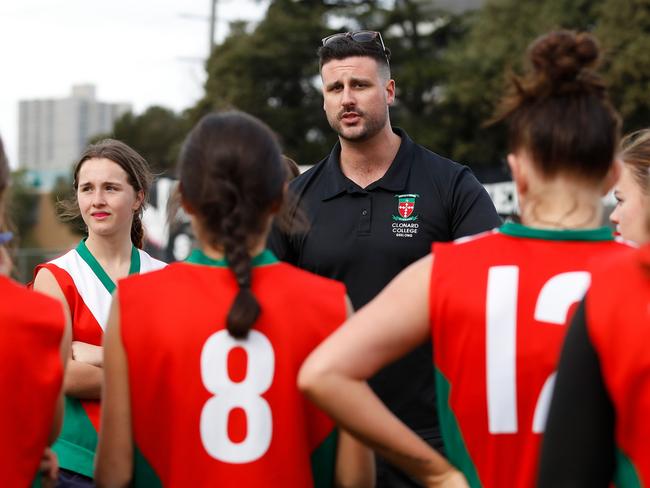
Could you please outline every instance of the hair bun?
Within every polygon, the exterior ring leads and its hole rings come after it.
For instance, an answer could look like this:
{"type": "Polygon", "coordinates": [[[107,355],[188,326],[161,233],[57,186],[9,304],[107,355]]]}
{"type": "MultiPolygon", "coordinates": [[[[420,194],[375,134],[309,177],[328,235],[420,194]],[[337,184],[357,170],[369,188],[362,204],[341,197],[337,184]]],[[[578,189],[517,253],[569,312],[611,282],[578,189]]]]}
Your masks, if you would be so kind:
{"type": "Polygon", "coordinates": [[[552,92],[576,91],[587,88],[585,85],[600,85],[595,82],[593,70],[598,66],[600,58],[600,49],[597,41],[590,33],[578,33],[566,30],[560,30],[545,35],[537,39],[531,46],[529,53],[529,58],[533,66],[539,84],[550,86],[552,92]]]}

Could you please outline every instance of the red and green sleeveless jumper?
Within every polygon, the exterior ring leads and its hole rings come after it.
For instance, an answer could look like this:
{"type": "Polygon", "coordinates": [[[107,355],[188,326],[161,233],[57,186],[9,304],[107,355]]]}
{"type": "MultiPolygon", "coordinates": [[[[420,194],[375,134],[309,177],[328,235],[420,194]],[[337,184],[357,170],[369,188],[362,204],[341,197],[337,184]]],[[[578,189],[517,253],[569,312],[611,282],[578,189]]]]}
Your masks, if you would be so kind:
{"type": "Polygon", "coordinates": [[[0,356],[2,360],[0,371],[0,388],[5,393],[0,404],[0,458],[2,462],[2,486],[13,488],[25,488],[35,479],[40,460],[48,443],[48,439],[53,423],[57,399],[61,389],[63,372],[60,349],[65,323],[63,310],[59,302],[47,296],[28,290],[4,276],[0,276],[0,356]]]}
{"type": "Polygon", "coordinates": [[[650,244],[630,255],[618,260],[608,269],[594,275],[593,283],[586,298],[586,316],[587,332],[598,357],[605,386],[614,406],[615,414],[615,441],[617,445],[617,456],[615,483],[618,488],[637,488],[650,485],[650,273],[650,244]]]}
{"type": "Polygon", "coordinates": [[[279,262],[269,250],[253,258],[252,289],[262,312],[245,340],[231,338],[225,327],[227,315],[239,288],[225,261],[212,260],[199,251],[194,251],[185,263],[175,263],[158,272],[120,280],[118,285],[121,311],[121,332],[128,363],[133,437],[136,450],[134,486],[195,487],[291,487],[332,486],[335,456],[336,434],[333,422],[306,399],[297,388],[297,376],[301,365],[312,350],[346,319],[345,285],[279,262]]]}
{"type": "MultiPolygon", "coordinates": [[[[42,267],[47,269],[53,274],[65,297],[71,313],[72,329],[72,340],[101,346],[103,334],[109,312],[115,284],[87,248],[83,239],[76,248],[54,260],[36,267],[34,277],[42,267]]],[[[63,429],[53,448],[57,455],[61,467],[89,477],[93,477],[94,461],[100,417],[100,400],[80,400],[66,395],[63,429]]],[[[143,251],[133,247],[129,274],[142,273],[163,268],[166,264],[153,258],[143,251]]]]}
{"type": "Polygon", "coordinates": [[[500,229],[451,243],[436,243],[433,248],[434,260],[431,278],[430,313],[439,417],[445,448],[451,462],[463,472],[472,487],[530,487],[535,485],[539,451],[567,321],[589,286],[592,263],[629,250],[627,245],[614,241],[609,228],[558,231],[535,229],[514,223],[506,223],[500,229]]]}

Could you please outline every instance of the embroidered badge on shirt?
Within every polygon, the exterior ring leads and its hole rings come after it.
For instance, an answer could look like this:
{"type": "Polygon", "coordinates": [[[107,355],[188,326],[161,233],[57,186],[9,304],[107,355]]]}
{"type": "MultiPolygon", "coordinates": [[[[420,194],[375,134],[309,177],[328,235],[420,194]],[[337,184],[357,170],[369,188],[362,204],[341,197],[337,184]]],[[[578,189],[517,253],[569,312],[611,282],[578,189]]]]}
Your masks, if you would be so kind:
{"type": "Polygon", "coordinates": [[[419,226],[416,222],[418,218],[418,214],[414,214],[416,201],[419,196],[418,194],[404,194],[395,196],[398,200],[397,207],[398,215],[392,215],[393,222],[392,227],[393,234],[399,237],[411,237],[418,232],[417,230],[419,226]]]}
{"type": "Polygon", "coordinates": [[[405,222],[406,221],[416,221],[418,216],[413,214],[415,207],[416,199],[420,196],[416,194],[405,194],[403,195],[395,195],[398,200],[398,215],[392,215],[393,220],[405,222]]]}

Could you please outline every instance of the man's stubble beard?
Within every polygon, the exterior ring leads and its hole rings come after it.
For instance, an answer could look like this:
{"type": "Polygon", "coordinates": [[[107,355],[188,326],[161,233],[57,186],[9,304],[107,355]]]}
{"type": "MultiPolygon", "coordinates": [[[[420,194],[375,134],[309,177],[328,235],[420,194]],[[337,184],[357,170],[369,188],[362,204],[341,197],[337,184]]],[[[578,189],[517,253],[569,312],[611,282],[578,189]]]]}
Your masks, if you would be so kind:
{"type": "Polygon", "coordinates": [[[350,136],[343,133],[343,127],[341,121],[341,116],[344,111],[339,112],[332,121],[328,116],[328,121],[332,129],[337,133],[339,137],[349,142],[362,142],[371,139],[380,132],[385,126],[388,120],[388,111],[386,110],[381,116],[375,117],[368,117],[365,111],[354,111],[359,114],[361,121],[365,123],[361,131],[350,136]]]}

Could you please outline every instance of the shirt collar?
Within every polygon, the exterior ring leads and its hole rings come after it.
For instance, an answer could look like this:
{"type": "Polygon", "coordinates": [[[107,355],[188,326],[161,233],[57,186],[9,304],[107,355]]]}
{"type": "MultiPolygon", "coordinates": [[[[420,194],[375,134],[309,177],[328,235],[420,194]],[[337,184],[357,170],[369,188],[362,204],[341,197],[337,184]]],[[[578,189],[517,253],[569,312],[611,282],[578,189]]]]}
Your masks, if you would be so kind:
{"type": "Polygon", "coordinates": [[[393,130],[401,139],[400,147],[392,163],[385,175],[377,181],[372,183],[365,189],[361,188],[343,174],[340,165],[340,153],[341,149],[340,142],[337,142],[333,148],[325,164],[325,172],[327,180],[326,188],[323,196],[323,200],[327,200],[335,197],[344,192],[353,193],[357,192],[362,193],[380,188],[390,191],[399,192],[405,189],[411,166],[413,150],[415,145],[406,132],[398,128],[393,128],[393,130]]]}

